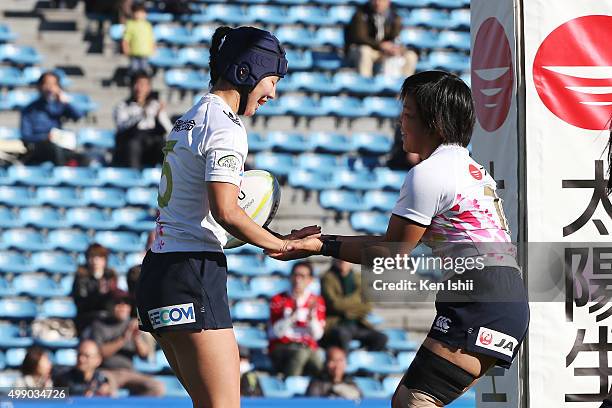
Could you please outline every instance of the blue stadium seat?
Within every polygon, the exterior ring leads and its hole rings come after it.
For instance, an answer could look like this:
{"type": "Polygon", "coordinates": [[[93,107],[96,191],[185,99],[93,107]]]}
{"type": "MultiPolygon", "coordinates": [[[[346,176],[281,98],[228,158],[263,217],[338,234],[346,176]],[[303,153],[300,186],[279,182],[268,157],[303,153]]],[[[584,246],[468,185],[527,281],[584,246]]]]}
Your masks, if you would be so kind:
{"type": "Polygon", "coordinates": [[[147,186],[153,186],[157,187],[159,184],[161,176],[161,167],[155,167],[151,168],[146,168],[142,170],[142,185],[147,186]]]}
{"type": "Polygon", "coordinates": [[[153,377],[159,381],[163,383],[165,391],[164,396],[169,397],[189,397],[188,393],[183,387],[175,375],[157,375],[153,377]]]}
{"type": "Polygon", "coordinates": [[[337,155],[330,154],[310,153],[306,153],[299,156],[298,161],[298,168],[305,170],[322,171],[333,171],[344,167],[343,164],[345,163],[340,163],[337,155]]]}
{"type": "Polygon", "coordinates": [[[289,173],[288,180],[289,185],[294,188],[298,188],[306,190],[324,190],[334,188],[335,183],[332,171],[319,170],[315,169],[297,169],[289,173]]]}
{"type": "Polygon", "coordinates": [[[57,207],[74,207],[83,205],[81,198],[76,189],[71,187],[39,187],[36,191],[36,202],[41,205],[46,204],[57,207]]]}
{"type": "MultiPolygon", "coordinates": [[[[286,8],[278,6],[264,4],[266,5],[254,5],[248,8],[248,14],[251,21],[265,24],[282,26],[293,22],[290,18],[286,8]]],[[[292,65],[291,60],[288,64],[292,65]]]]}
{"type": "Polygon", "coordinates": [[[321,45],[313,32],[305,28],[290,27],[282,26],[276,32],[276,36],[281,43],[290,46],[300,48],[309,48],[321,45]]]}
{"type": "Polygon", "coordinates": [[[198,68],[208,68],[210,55],[208,49],[202,48],[184,48],[179,51],[178,59],[185,64],[194,66],[198,68]]]}
{"type": "Polygon", "coordinates": [[[313,59],[312,52],[308,50],[301,51],[295,50],[286,50],[286,57],[288,61],[288,65],[291,72],[308,70],[312,69],[313,65],[313,59]]]}
{"type": "Polygon", "coordinates": [[[164,24],[159,24],[154,27],[154,34],[157,41],[171,44],[176,46],[180,46],[191,45],[197,43],[197,39],[186,27],[180,26],[175,26],[164,24]]]}
{"type": "Polygon", "coordinates": [[[339,170],[334,174],[336,185],[341,188],[345,188],[351,190],[374,190],[380,187],[377,177],[372,172],[361,171],[339,170]]]}
{"type": "Polygon", "coordinates": [[[6,351],[6,362],[7,366],[16,368],[20,367],[25,357],[26,353],[26,348],[21,347],[17,348],[11,348],[6,351]]]}
{"type": "Polygon", "coordinates": [[[61,289],[55,281],[44,274],[37,273],[35,274],[23,274],[16,276],[13,280],[12,284],[15,294],[26,295],[34,297],[45,297],[47,298],[61,295],[62,293],[61,289]]]}
{"type": "Polygon", "coordinates": [[[364,398],[388,398],[387,392],[379,381],[373,378],[367,377],[354,377],[353,380],[360,390],[364,398]]]}
{"type": "Polygon", "coordinates": [[[339,1],[336,6],[330,7],[329,12],[329,17],[333,24],[341,25],[345,25],[349,23],[353,16],[355,12],[355,8],[351,6],[346,6],[344,2],[339,1]]]}
{"type": "Polygon", "coordinates": [[[267,398],[289,398],[293,395],[292,391],[288,389],[282,379],[270,376],[265,376],[261,375],[263,376],[259,376],[259,383],[262,390],[263,396],[267,398]]]}
{"type": "Polygon", "coordinates": [[[17,46],[13,44],[0,44],[0,60],[9,61],[15,64],[20,65],[34,65],[42,63],[42,57],[35,48],[27,46],[17,46]]]}
{"type": "Polygon", "coordinates": [[[416,351],[403,351],[398,353],[397,358],[398,363],[403,371],[407,370],[410,365],[414,359],[416,355],[416,351]]]}
{"type": "Polygon", "coordinates": [[[76,93],[70,93],[66,95],[68,99],[75,109],[86,114],[96,111],[98,108],[98,104],[92,100],[88,94],[76,93]]]}
{"type": "Polygon", "coordinates": [[[103,229],[111,229],[116,227],[115,222],[102,210],[96,208],[86,207],[79,208],[73,208],[66,211],[66,220],[69,225],[73,227],[98,230],[103,229]]]}
{"type": "Polygon", "coordinates": [[[6,127],[2,126],[4,127],[0,127],[0,140],[17,140],[21,139],[21,137],[19,129],[6,127]]]}
{"type": "MultiPolygon", "coordinates": [[[[41,67],[37,66],[24,67],[22,74],[23,79],[26,83],[31,85],[35,85],[43,73],[49,71],[41,67]]],[[[55,68],[56,69],[49,70],[59,77],[60,85],[65,89],[71,85],[72,81],[68,77],[64,70],[55,68]]]]}
{"type": "Polygon", "coordinates": [[[433,68],[456,72],[468,71],[470,66],[470,61],[469,56],[461,53],[446,52],[441,51],[437,52],[433,52],[429,54],[428,63],[433,68]]]}
{"type": "Polygon", "coordinates": [[[158,188],[153,188],[135,187],[137,188],[132,188],[127,191],[126,201],[129,205],[149,207],[157,207],[158,188]]]}
{"type": "Polygon", "coordinates": [[[64,319],[74,319],[76,316],[76,306],[71,298],[56,298],[47,300],[41,305],[41,310],[40,317],[50,318],[54,317],[64,319]]]}
{"type": "Polygon", "coordinates": [[[78,131],[77,136],[78,144],[82,146],[89,147],[95,147],[105,149],[111,149],[115,147],[115,134],[113,130],[107,129],[82,128],[78,131]]]}
{"type": "Polygon", "coordinates": [[[98,179],[102,185],[106,185],[115,187],[126,188],[139,186],[142,184],[141,177],[141,173],[139,170],[131,168],[113,167],[105,167],[98,170],[98,179]]]}
{"type": "Polygon", "coordinates": [[[235,326],[234,331],[238,344],[244,347],[251,349],[268,349],[268,340],[267,333],[263,330],[255,327],[247,326],[235,326]]]}
{"type": "Polygon", "coordinates": [[[278,176],[285,176],[295,169],[295,163],[292,155],[285,153],[281,153],[263,152],[255,155],[255,168],[267,170],[278,176]]]}
{"type": "Polygon", "coordinates": [[[365,204],[361,195],[351,191],[337,190],[328,190],[326,191],[322,191],[319,197],[319,203],[323,208],[341,212],[350,212],[364,210],[365,208],[365,204]]]}
{"type": "Polygon", "coordinates": [[[280,274],[284,276],[289,276],[293,265],[298,261],[280,261],[270,257],[264,257],[264,263],[265,267],[269,274],[280,274]]]}
{"type": "Polygon", "coordinates": [[[15,33],[11,31],[10,27],[5,24],[0,24],[0,42],[4,43],[5,42],[10,42],[14,41],[17,37],[15,33]]]}
{"type": "Polygon", "coordinates": [[[210,79],[208,75],[198,71],[179,69],[170,69],[165,74],[164,79],[167,86],[187,90],[196,91],[200,91],[206,88],[210,79]]]}
{"type": "Polygon", "coordinates": [[[0,251],[0,273],[10,273],[17,274],[22,273],[29,272],[33,270],[33,266],[31,264],[29,259],[23,255],[17,252],[13,251],[0,251]]]}
{"type": "Polygon", "coordinates": [[[287,114],[298,117],[303,117],[312,118],[327,115],[327,110],[323,108],[319,102],[312,98],[287,95],[283,97],[281,103],[285,105],[286,111],[287,114]]]}
{"type": "MultiPolygon", "coordinates": [[[[8,387],[6,388],[13,387],[15,384],[17,379],[22,375],[19,371],[14,370],[12,371],[4,371],[0,372],[0,387],[8,387]]],[[[0,358],[3,371],[7,364],[4,353],[0,353],[0,358]]]]}
{"type": "Polygon", "coordinates": [[[342,58],[335,52],[313,52],[312,55],[314,68],[327,71],[335,71],[339,69],[343,66],[344,62],[342,58]]]}
{"type": "Polygon", "coordinates": [[[4,186],[0,186],[0,203],[6,205],[11,206],[22,207],[31,205],[37,203],[34,194],[26,187],[4,186]]]}
{"type": "Polygon", "coordinates": [[[286,279],[280,279],[277,277],[263,276],[258,277],[254,277],[250,283],[251,289],[256,296],[262,296],[266,298],[270,298],[275,295],[282,292],[290,290],[291,287],[289,281],[286,279]]]}
{"type": "Polygon", "coordinates": [[[401,112],[401,106],[399,102],[396,98],[386,97],[371,97],[373,96],[364,98],[363,105],[368,114],[375,117],[390,119],[394,119],[398,118],[401,112]]]}
{"type": "Polygon", "coordinates": [[[149,375],[158,373],[162,370],[161,363],[156,357],[156,355],[150,355],[148,359],[143,359],[135,355],[132,359],[133,367],[135,371],[149,375]]]}
{"type": "MultiPolygon", "coordinates": [[[[68,348],[68,349],[57,350],[54,355],[54,364],[62,366],[69,366],[71,367],[76,365],[77,361],[77,352],[76,348],[68,348]]],[[[75,347],[78,343],[78,339],[77,341],[73,347],[75,347]]]]}
{"type": "Polygon", "coordinates": [[[82,190],[83,201],[88,205],[99,207],[118,208],[125,206],[125,195],[123,189],[113,188],[109,188],[89,187],[82,190]]]}
{"type": "Polygon", "coordinates": [[[163,47],[157,48],[155,53],[149,60],[150,64],[155,67],[164,69],[171,68],[175,68],[184,65],[184,61],[179,57],[179,53],[175,50],[169,48],[163,47]]]}
{"type": "Polygon", "coordinates": [[[334,82],[331,77],[323,73],[303,72],[293,73],[291,79],[295,86],[295,90],[300,90],[305,92],[327,94],[335,94],[339,91],[339,87],[334,82]]]}
{"type": "Polygon", "coordinates": [[[227,287],[228,297],[230,301],[236,300],[253,298],[254,295],[250,288],[250,285],[242,280],[231,276],[229,276],[227,280],[227,287]]]}
{"type": "Polygon", "coordinates": [[[395,205],[399,196],[395,192],[379,191],[367,191],[364,196],[365,206],[368,210],[372,210],[384,212],[390,212],[395,205]]]}
{"type": "Polygon", "coordinates": [[[195,42],[198,43],[210,44],[213,35],[215,30],[215,27],[208,25],[199,25],[194,27],[192,31],[192,36],[195,42]]]}
{"type": "Polygon", "coordinates": [[[2,66],[0,69],[0,87],[5,87],[12,88],[17,87],[24,86],[28,84],[22,75],[22,71],[17,68],[13,67],[6,66],[2,66]]]}
{"type": "Polygon", "coordinates": [[[439,10],[419,8],[412,11],[407,19],[403,19],[403,26],[423,26],[438,29],[444,29],[449,28],[449,16],[447,12],[439,10]]]}
{"type": "Polygon", "coordinates": [[[462,51],[469,51],[471,47],[471,37],[470,33],[466,32],[450,31],[445,31],[439,34],[437,48],[450,48],[462,51]]]}
{"type": "Polygon", "coordinates": [[[57,251],[45,251],[43,252],[37,252],[32,254],[30,262],[31,262],[31,269],[36,271],[52,273],[69,274],[74,274],[78,266],[73,257],[63,252],[57,251]]]}
{"type": "Polygon", "coordinates": [[[152,23],[164,23],[171,22],[173,19],[173,15],[170,13],[161,12],[153,10],[149,10],[147,13],[147,20],[152,23]]]}
{"type": "Polygon", "coordinates": [[[19,320],[28,320],[36,318],[38,313],[36,303],[30,300],[18,298],[4,298],[0,300],[0,318],[19,320]]]}
{"type": "Polygon", "coordinates": [[[94,240],[114,252],[135,252],[144,250],[144,246],[141,242],[140,238],[136,233],[124,231],[98,231],[95,235],[94,240]]]}
{"type": "Polygon", "coordinates": [[[309,0],[275,0],[276,3],[288,5],[290,6],[295,5],[300,5],[309,3],[309,0]]]}
{"type": "Polygon", "coordinates": [[[270,148],[270,142],[266,137],[259,133],[252,132],[248,134],[248,142],[249,152],[253,152],[253,153],[262,151],[266,150],[270,148]]]}
{"type": "Polygon", "coordinates": [[[382,384],[383,389],[385,390],[387,394],[387,398],[391,397],[394,393],[402,378],[401,376],[388,376],[383,379],[382,384]]]}
{"type": "Polygon", "coordinates": [[[13,286],[11,282],[10,284],[7,279],[3,278],[0,278],[0,297],[9,296],[16,294],[13,286]]]}
{"type": "Polygon", "coordinates": [[[400,41],[401,43],[421,50],[426,49],[432,49],[438,46],[438,34],[428,30],[425,30],[413,27],[409,27],[402,30],[400,34],[400,41]]]}
{"type": "Polygon", "coordinates": [[[389,219],[384,214],[377,212],[357,212],[350,215],[350,223],[353,229],[370,234],[384,234],[386,231],[389,219]]]}
{"type": "Polygon", "coordinates": [[[62,229],[58,230],[49,231],[48,238],[48,244],[50,248],[63,250],[69,252],[84,252],[87,248],[90,241],[86,233],[79,230],[71,229],[62,229]]]}
{"type": "Polygon", "coordinates": [[[380,188],[397,191],[399,191],[404,181],[406,176],[406,171],[392,170],[385,168],[375,168],[374,171],[377,178],[380,188]]]}
{"type": "Polygon", "coordinates": [[[367,95],[379,93],[381,91],[376,81],[372,78],[364,77],[355,72],[339,72],[334,75],[333,81],[338,90],[342,92],[346,92],[352,94],[367,95]]]}
{"type": "Polygon", "coordinates": [[[414,341],[410,340],[409,335],[405,330],[399,329],[386,329],[382,331],[388,337],[387,348],[396,351],[410,351],[415,350],[419,347],[419,343],[414,341]]]}
{"type": "Polygon", "coordinates": [[[469,9],[460,9],[456,10],[452,10],[450,14],[450,24],[452,28],[465,30],[469,30],[471,25],[471,13],[469,9]]]}
{"type": "Polygon", "coordinates": [[[463,0],[429,0],[429,5],[433,7],[444,9],[458,9],[462,7],[463,7],[463,0]]]}
{"type": "Polygon", "coordinates": [[[233,319],[243,321],[268,321],[270,314],[268,303],[256,300],[241,300],[236,303],[231,310],[231,312],[233,319]]]}
{"type": "Polygon", "coordinates": [[[324,111],[328,114],[332,116],[350,118],[359,118],[368,116],[369,112],[364,106],[360,99],[354,97],[342,96],[329,96],[321,98],[321,105],[324,111]]]}
{"type": "Polygon", "coordinates": [[[276,151],[279,151],[293,153],[301,153],[307,151],[309,148],[308,139],[301,134],[290,132],[275,131],[268,133],[267,138],[271,148],[276,151]]]}
{"type": "Polygon", "coordinates": [[[14,165],[8,168],[8,177],[18,184],[33,186],[50,186],[58,184],[58,181],[54,178],[50,167],[45,165],[37,166],[28,166],[14,165]]]}
{"type": "Polygon", "coordinates": [[[208,17],[209,21],[216,21],[223,24],[240,25],[251,23],[250,17],[240,5],[217,4],[207,5],[205,12],[208,17]]]}
{"type": "Polygon", "coordinates": [[[27,336],[23,336],[20,329],[18,325],[13,324],[6,322],[0,324],[0,348],[4,349],[9,348],[25,348],[30,347],[33,343],[33,339],[27,336]]]}
{"type": "Polygon", "coordinates": [[[139,232],[152,231],[155,227],[155,218],[149,214],[146,210],[139,208],[121,208],[113,211],[112,218],[116,226],[139,232]]]}
{"type": "Polygon", "coordinates": [[[382,155],[390,152],[392,145],[392,140],[384,134],[360,132],[352,135],[352,148],[361,153],[373,155],[382,155]]]}
{"type": "Polygon", "coordinates": [[[288,390],[295,396],[304,396],[307,390],[310,383],[311,378],[307,376],[288,376],[285,380],[285,384],[288,390]]]}
{"type": "Polygon", "coordinates": [[[62,214],[57,209],[48,207],[29,207],[20,209],[19,218],[23,225],[41,229],[53,229],[66,227],[67,223],[62,214]]]}
{"type": "Polygon", "coordinates": [[[308,135],[309,144],[311,149],[319,152],[339,154],[346,153],[351,151],[351,138],[341,134],[330,132],[314,132],[308,135]]]}
{"type": "Polygon", "coordinates": [[[143,258],[144,256],[142,251],[138,251],[140,252],[136,252],[126,255],[124,259],[124,263],[127,267],[126,271],[131,268],[142,264],[143,258]]]}
{"type": "Polygon", "coordinates": [[[287,109],[284,103],[284,99],[292,97],[290,96],[283,97],[283,103],[277,99],[269,100],[262,106],[257,111],[258,115],[263,116],[281,116],[287,114],[287,109]]]}
{"type": "Polygon", "coordinates": [[[325,8],[313,6],[305,6],[298,6],[289,8],[289,21],[293,23],[300,23],[306,25],[310,25],[319,26],[333,24],[334,20],[329,15],[325,8]]]}
{"type": "Polygon", "coordinates": [[[5,248],[12,248],[23,251],[40,251],[48,249],[48,244],[44,237],[40,232],[30,229],[12,229],[4,232],[2,236],[2,243],[5,248]]]}
{"type": "Polygon", "coordinates": [[[109,29],[109,36],[112,40],[117,41],[121,41],[125,30],[125,26],[122,24],[112,24],[109,29]]]}
{"type": "Polygon", "coordinates": [[[407,8],[422,8],[428,5],[430,1],[431,0],[394,0],[394,4],[398,7],[407,8]]]}
{"type": "Polygon", "coordinates": [[[38,92],[34,91],[19,89],[15,89],[7,93],[5,97],[5,101],[2,106],[6,109],[22,110],[22,109],[38,98],[38,92]]]}
{"type": "Polygon", "coordinates": [[[98,186],[99,182],[97,178],[97,174],[95,170],[91,168],[81,167],[67,167],[59,166],[53,168],[53,177],[58,183],[72,186],[85,187],[98,186]]]}
{"type": "Polygon", "coordinates": [[[265,274],[266,270],[262,261],[258,256],[246,255],[227,255],[227,266],[228,272],[239,275],[246,276],[256,276],[265,274]]]}
{"type": "Polygon", "coordinates": [[[6,207],[0,207],[0,228],[5,229],[24,227],[23,223],[16,212],[11,210],[6,207]]]}
{"type": "Polygon", "coordinates": [[[384,375],[388,374],[401,373],[403,370],[395,357],[387,352],[377,351],[372,351],[358,350],[350,353],[348,357],[348,363],[353,367],[376,374],[380,374],[384,375]]]}
{"type": "Polygon", "coordinates": [[[342,28],[325,27],[317,29],[316,38],[319,45],[326,46],[330,46],[341,50],[344,46],[344,34],[342,28]]]}

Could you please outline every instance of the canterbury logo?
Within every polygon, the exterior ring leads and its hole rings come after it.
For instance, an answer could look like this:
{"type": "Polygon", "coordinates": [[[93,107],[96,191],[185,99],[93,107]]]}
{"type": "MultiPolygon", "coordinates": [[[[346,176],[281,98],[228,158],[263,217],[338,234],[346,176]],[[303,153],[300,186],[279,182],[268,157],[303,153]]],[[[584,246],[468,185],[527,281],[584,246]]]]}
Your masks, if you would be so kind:
{"type": "Polygon", "coordinates": [[[450,327],[450,323],[452,323],[452,319],[443,316],[439,316],[436,320],[435,323],[434,328],[444,333],[447,333],[450,327]]]}

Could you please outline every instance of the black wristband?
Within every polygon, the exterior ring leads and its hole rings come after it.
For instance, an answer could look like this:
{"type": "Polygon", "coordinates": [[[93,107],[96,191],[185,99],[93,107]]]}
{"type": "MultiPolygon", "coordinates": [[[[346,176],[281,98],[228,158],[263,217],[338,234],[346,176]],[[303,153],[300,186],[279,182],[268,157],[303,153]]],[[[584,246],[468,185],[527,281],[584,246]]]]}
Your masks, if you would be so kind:
{"type": "Polygon", "coordinates": [[[335,257],[333,258],[338,258],[340,253],[340,250],[342,243],[341,241],[329,240],[324,240],[320,251],[321,255],[335,257]]]}
{"type": "Polygon", "coordinates": [[[320,238],[325,241],[337,241],[338,237],[338,235],[324,235],[320,238]]]}

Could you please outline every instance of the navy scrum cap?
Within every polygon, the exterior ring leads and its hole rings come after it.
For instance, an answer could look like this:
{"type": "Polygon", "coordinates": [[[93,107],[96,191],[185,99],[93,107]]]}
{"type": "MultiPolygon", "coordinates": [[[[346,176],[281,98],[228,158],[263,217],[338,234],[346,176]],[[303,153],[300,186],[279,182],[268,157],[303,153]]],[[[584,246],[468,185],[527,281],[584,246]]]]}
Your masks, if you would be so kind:
{"type": "Polygon", "coordinates": [[[244,26],[233,29],[222,39],[217,60],[217,68],[221,77],[238,87],[247,88],[249,93],[256,86],[259,81],[268,76],[275,76],[284,77],[287,72],[288,64],[284,50],[277,38],[270,32],[253,27],[244,26]]]}

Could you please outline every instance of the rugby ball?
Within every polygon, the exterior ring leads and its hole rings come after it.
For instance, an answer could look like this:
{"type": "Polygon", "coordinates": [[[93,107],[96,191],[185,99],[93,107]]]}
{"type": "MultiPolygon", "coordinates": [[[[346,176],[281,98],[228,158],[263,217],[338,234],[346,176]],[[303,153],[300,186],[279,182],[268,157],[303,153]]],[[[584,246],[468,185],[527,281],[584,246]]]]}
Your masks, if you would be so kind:
{"type": "MultiPolygon", "coordinates": [[[[266,227],[273,219],[280,203],[281,191],[278,181],[272,174],[267,171],[261,170],[248,170],[244,174],[238,198],[238,204],[252,220],[262,227],[266,227]]],[[[224,248],[226,249],[235,248],[246,243],[234,237],[227,232],[227,242],[224,248]]]]}

